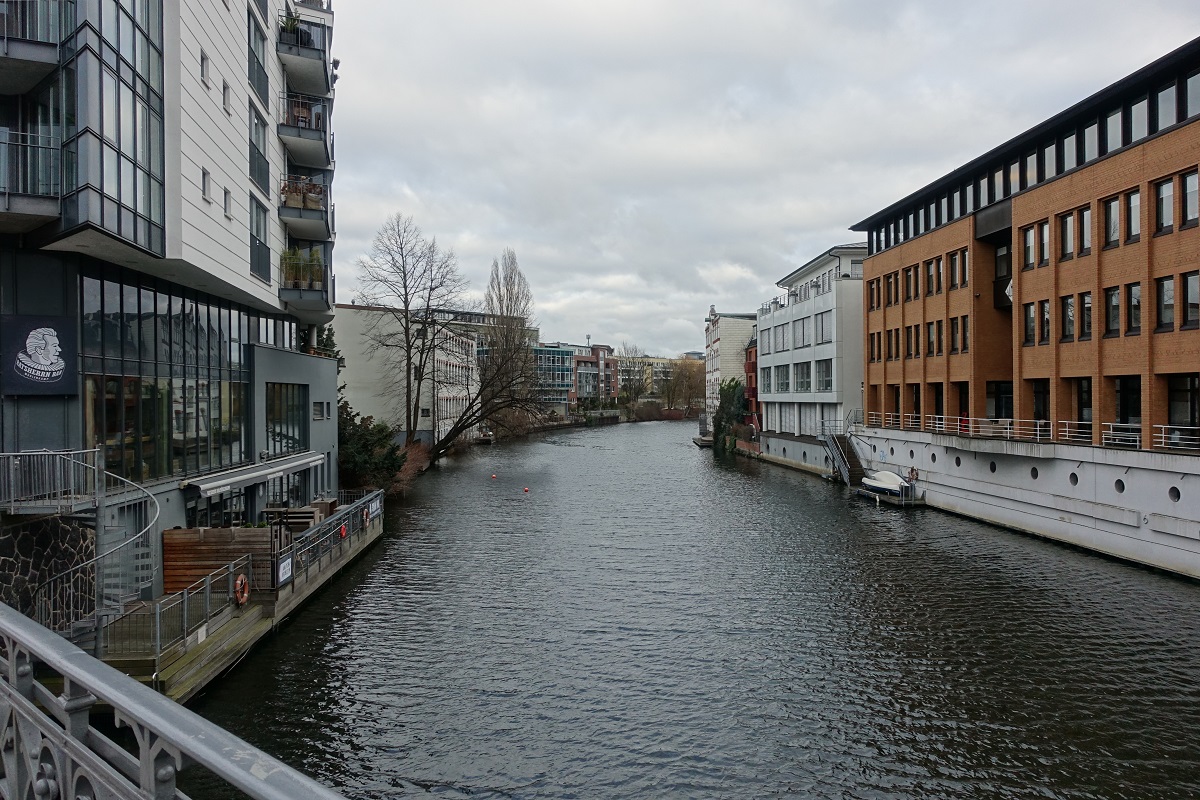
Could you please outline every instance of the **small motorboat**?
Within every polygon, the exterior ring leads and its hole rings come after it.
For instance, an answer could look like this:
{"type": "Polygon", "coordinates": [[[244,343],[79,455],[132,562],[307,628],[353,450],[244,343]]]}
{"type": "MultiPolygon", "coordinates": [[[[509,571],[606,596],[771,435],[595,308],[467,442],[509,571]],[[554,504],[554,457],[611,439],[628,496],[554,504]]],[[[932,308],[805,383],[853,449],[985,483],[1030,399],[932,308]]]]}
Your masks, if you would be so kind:
{"type": "Polygon", "coordinates": [[[880,470],[865,476],[860,480],[862,488],[873,493],[884,495],[899,497],[911,496],[912,490],[911,484],[896,473],[880,470]]]}

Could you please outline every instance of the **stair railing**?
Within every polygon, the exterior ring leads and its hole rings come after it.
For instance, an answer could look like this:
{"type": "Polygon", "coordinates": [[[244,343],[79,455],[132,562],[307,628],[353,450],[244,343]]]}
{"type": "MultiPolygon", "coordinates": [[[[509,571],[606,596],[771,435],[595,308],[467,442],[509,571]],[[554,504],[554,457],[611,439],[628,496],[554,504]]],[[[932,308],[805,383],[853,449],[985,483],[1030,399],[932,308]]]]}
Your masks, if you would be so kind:
{"type": "Polygon", "coordinates": [[[822,421],[822,438],[844,483],[848,486],[850,485],[850,469],[847,457],[843,451],[837,437],[840,424],[837,420],[830,422],[822,421]]]}
{"type": "MultiPolygon", "coordinates": [[[[96,463],[88,467],[96,472],[96,484],[141,495],[135,501],[119,503],[120,513],[126,518],[126,530],[136,529],[136,533],[89,560],[51,577],[37,586],[34,593],[34,619],[50,630],[69,635],[83,622],[93,629],[99,625],[103,615],[116,616],[122,613],[125,604],[135,599],[154,581],[154,569],[149,535],[157,525],[162,511],[157,499],[143,487],[121,476],[105,471],[96,463]]],[[[97,538],[102,527],[105,508],[102,492],[97,492],[97,538]]]]}

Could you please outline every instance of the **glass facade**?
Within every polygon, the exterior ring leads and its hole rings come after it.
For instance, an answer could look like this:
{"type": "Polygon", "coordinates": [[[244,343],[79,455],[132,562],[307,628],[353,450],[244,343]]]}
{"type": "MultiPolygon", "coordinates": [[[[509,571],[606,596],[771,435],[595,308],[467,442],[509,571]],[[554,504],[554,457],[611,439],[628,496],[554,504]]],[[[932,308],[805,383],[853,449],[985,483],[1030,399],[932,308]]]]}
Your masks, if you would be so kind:
{"type": "Polygon", "coordinates": [[[282,317],[265,317],[239,306],[138,273],[98,263],[82,266],[79,280],[81,357],[83,374],[83,423],[85,447],[103,449],[107,469],[136,482],[195,474],[251,462],[248,422],[251,389],[246,345],[257,342],[292,348],[296,347],[296,322],[282,317]]]}
{"type": "Polygon", "coordinates": [[[162,23],[162,0],[119,3],[115,0],[93,0],[76,4],[77,26],[64,42],[64,64],[56,79],[56,91],[61,102],[61,136],[63,144],[63,230],[90,223],[160,256],[165,252],[163,174],[164,170],[162,23]]]}
{"type": "Polygon", "coordinates": [[[270,457],[275,457],[304,452],[308,449],[308,386],[297,384],[266,383],[266,417],[267,439],[265,447],[270,457]]]}

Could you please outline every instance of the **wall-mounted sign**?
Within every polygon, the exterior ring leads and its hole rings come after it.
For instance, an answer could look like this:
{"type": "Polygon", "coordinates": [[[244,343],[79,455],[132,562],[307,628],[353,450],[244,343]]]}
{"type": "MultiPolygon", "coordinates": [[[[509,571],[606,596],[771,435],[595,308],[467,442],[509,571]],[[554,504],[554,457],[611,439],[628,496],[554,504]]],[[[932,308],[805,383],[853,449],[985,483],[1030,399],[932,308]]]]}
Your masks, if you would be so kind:
{"type": "Polygon", "coordinates": [[[280,557],[278,564],[278,569],[277,588],[281,588],[292,581],[293,571],[293,555],[289,553],[288,555],[280,557]]]}
{"type": "Polygon", "coordinates": [[[4,315],[0,320],[0,393],[7,395],[77,395],[78,379],[76,345],[76,323],[73,317],[28,316],[4,315]]]}

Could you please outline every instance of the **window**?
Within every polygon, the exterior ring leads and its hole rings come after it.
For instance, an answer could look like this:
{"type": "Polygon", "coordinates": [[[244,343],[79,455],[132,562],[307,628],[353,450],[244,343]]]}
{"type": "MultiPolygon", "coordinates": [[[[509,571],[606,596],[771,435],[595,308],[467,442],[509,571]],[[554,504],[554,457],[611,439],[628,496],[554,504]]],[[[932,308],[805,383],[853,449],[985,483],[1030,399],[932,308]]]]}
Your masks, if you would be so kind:
{"type": "Polygon", "coordinates": [[[1181,227],[1195,226],[1200,218],[1200,204],[1198,204],[1198,171],[1193,171],[1182,176],[1183,198],[1181,227]]]}
{"type": "Polygon", "coordinates": [[[223,194],[223,210],[226,217],[232,219],[232,194],[230,189],[225,188],[223,194]]]}
{"type": "Polygon", "coordinates": [[[904,270],[905,300],[906,302],[911,300],[914,296],[913,277],[913,268],[909,267],[904,270]]]}
{"type": "Polygon", "coordinates": [[[1054,177],[1057,173],[1056,146],[1053,142],[1043,147],[1042,154],[1042,160],[1044,179],[1048,180],[1054,177]]]}
{"type": "Polygon", "coordinates": [[[1084,129],[1083,138],[1083,162],[1087,163],[1097,158],[1099,154],[1099,126],[1098,122],[1093,122],[1084,129]]]}
{"type": "Polygon", "coordinates": [[[935,286],[935,263],[931,260],[925,262],[925,291],[926,295],[930,295],[934,294],[935,286]]]}
{"type": "Polygon", "coordinates": [[[1122,137],[1122,109],[1116,109],[1107,115],[1105,123],[1105,152],[1110,153],[1120,148],[1123,144],[1122,137]]]}
{"type": "Polygon", "coordinates": [[[200,78],[203,85],[207,88],[210,86],[210,61],[209,57],[205,51],[201,48],[200,55],[200,78]]]}
{"type": "Polygon", "coordinates": [[[1136,242],[1140,237],[1140,191],[1136,190],[1125,195],[1126,227],[1126,239],[1130,242],[1136,242]]]}
{"type": "Polygon", "coordinates": [[[790,365],[784,364],[775,366],[775,381],[776,391],[780,393],[790,392],[790,365]]]}
{"type": "Polygon", "coordinates": [[[1040,325],[1039,330],[1039,344],[1049,344],[1051,333],[1051,325],[1050,304],[1050,300],[1042,300],[1038,302],[1038,313],[1040,325]]]}
{"type": "Polygon", "coordinates": [[[1156,331],[1168,331],[1174,329],[1174,277],[1165,277],[1156,280],[1156,331]]]}
{"type": "Polygon", "coordinates": [[[249,176],[262,192],[269,192],[269,166],[265,152],[267,148],[267,131],[266,122],[251,103],[248,111],[249,119],[249,176]]]}
{"type": "Polygon", "coordinates": [[[266,383],[266,436],[265,447],[271,456],[285,455],[304,451],[308,449],[308,428],[306,417],[308,387],[300,384],[266,383]]]}
{"type": "Polygon", "coordinates": [[[1033,345],[1035,341],[1036,329],[1036,309],[1034,303],[1026,303],[1023,307],[1024,333],[1023,342],[1025,346],[1033,345]]]}
{"type": "Polygon", "coordinates": [[[937,346],[936,351],[937,355],[943,355],[944,331],[944,325],[942,320],[936,320],[936,344],[937,346]]]}
{"type": "Polygon", "coordinates": [[[1060,254],[1059,259],[1064,260],[1072,258],[1074,253],[1074,215],[1069,213],[1059,217],[1060,254]]]}
{"type": "Polygon", "coordinates": [[[325,403],[321,402],[312,402],[312,419],[315,421],[320,421],[325,419],[325,403]]]}
{"type": "Polygon", "coordinates": [[[227,114],[232,115],[232,92],[230,84],[226,81],[223,81],[222,94],[222,98],[223,108],[227,114]]]}
{"type": "Polygon", "coordinates": [[[1034,185],[1038,182],[1037,163],[1037,152],[1027,153],[1023,160],[1021,180],[1021,188],[1027,188],[1034,185]]]}
{"type": "Polygon", "coordinates": [[[1037,227],[1038,233],[1039,250],[1038,255],[1038,266],[1044,266],[1049,263],[1050,242],[1049,231],[1049,221],[1039,222],[1037,227]]]}
{"type": "Polygon", "coordinates": [[[904,330],[905,334],[905,358],[907,359],[912,357],[912,339],[913,339],[911,326],[905,326],[904,330]]]}
{"type": "Polygon", "coordinates": [[[794,365],[795,369],[796,389],[797,392],[811,392],[811,362],[801,362],[794,365]]]}
{"type": "Polygon", "coordinates": [[[1026,270],[1034,268],[1036,255],[1035,252],[1035,231],[1033,227],[1029,227],[1021,230],[1022,254],[1022,269],[1026,270]]]}
{"type": "Polygon", "coordinates": [[[961,352],[967,352],[969,349],[969,317],[964,315],[961,319],[961,352]]]}
{"type": "Polygon", "coordinates": [[[952,289],[958,287],[958,268],[959,254],[956,252],[948,255],[949,264],[948,268],[949,274],[949,287],[952,289]]]}
{"type": "Polygon", "coordinates": [[[806,347],[812,344],[812,317],[806,317],[794,323],[795,343],[796,347],[806,347]]]}
{"type": "Polygon", "coordinates": [[[266,60],[266,37],[251,13],[248,13],[248,38],[249,42],[248,63],[248,81],[262,102],[267,104],[269,93],[268,77],[263,65],[266,60]]]}
{"type": "Polygon", "coordinates": [[[1074,295],[1069,295],[1064,297],[1060,298],[1060,311],[1061,339],[1064,341],[1074,341],[1075,322],[1074,318],[1075,300],[1074,295]]]}
{"type": "Polygon", "coordinates": [[[202,196],[204,200],[211,203],[212,202],[211,189],[211,174],[206,168],[202,168],[201,183],[202,196]]]}
{"type": "Polygon", "coordinates": [[[826,311],[815,315],[815,328],[816,342],[819,344],[833,341],[833,311],[826,311]]]}
{"type": "Polygon", "coordinates": [[[1090,207],[1084,207],[1079,210],[1079,226],[1078,230],[1079,234],[1079,255],[1090,255],[1092,238],[1091,219],[1091,211],[1090,207]]]}
{"type": "Polygon", "coordinates": [[[1180,329],[1200,327],[1200,272],[1192,271],[1181,275],[1180,286],[1182,293],[1179,306],[1181,316],[1180,323],[1180,329]]]}
{"type": "Polygon", "coordinates": [[[774,327],[774,346],[775,352],[785,351],[789,349],[789,339],[788,335],[789,329],[789,325],[785,324],[774,327]]]}
{"type": "Polygon", "coordinates": [[[1126,334],[1136,334],[1140,332],[1140,283],[1131,283],[1126,286],[1126,334]]]}
{"type": "Polygon", "coordinates": [[[1078,153],[1077,152],[1077,136],[1073,133],[1063,137],[1061,144],[1062,160],[1062,168],[1064,172],[1073,169],[1077,164],[1078,153]]]}
{"type": "Polygon", "coordinates": [[[270,282],[271,276],[270,250],[266,243],[267,233],[267,210],[256,198],[250,196],[250,242],[251,258],[250,265],[251,273],[265,281],[270,282]]]}
{"type": "Polygon", "coordinates": [[[1104,232],[1105,237],[1104,242],[1105,247],[1117,246],[1120,234],[1119,215],[1119,198],[1111,198],[1103,202],[1104,216],[1104,223],[1105,227],[1104,232]]]}
{"type": "Polygon", "coordinates": [[[764,367],[760,369],[760,384],[759,389],[761,393],[771,393],[771,378],[772,372],[770,367],[764,367]]]}
{"type": "Polygon", "coordinates": [[[421,418],[431,418],[431,409],[427,407],[423,407],[420,411],[421,418]]]}
{"type": "Polygon", "coordinates": [[[827,392],[832,391],[833,387],[832,366],[832,359],[825,359],[816,361],[816,391],[821,392],[827,392]]]}
{"type": "Polygon", "coordinates": [[[1105,336],[1114,336],[1119,334],[1120,326],[1119,320],[1120,302],[1119,287],[1111,287],[1104,290],[1105,302],[1105,336]]]}
{"type": "Polygon", "coordinates": [[[1081,341],[1090,339],[1092,328],[1092,300],[1090,292],[1080,293],[1078,306],[1079,310],[1078,331],[1078,337],[1081,341]]]}
{"type": "Polygon", "coordinates": [[[1154,188],[1155,194],[1155,227],[1156,233],[1169,233],[1173,227],[1174,200],[1173,195],[1173,179],[1168,179],[1155,184],[1154,188]]]}
{"type": "Polygon", "coordinates": [[[770,329],[767,329],[759,340],[759,351],[760,355],[766,355],[771,353],[771,336],[770,329]]]}
{"type": "Polygon", "coordinates": [[[952,354],[959,352],[959,318],[950,318],[949,325],[949,352],[952,354]]]}
{"type": "Polygon", "coordinates": [[[929,321],[926,325],[926,355],[931,357],[935,354],[936,336],[934,323],[929,321]]]}
{"type": "Polygon", "coordinates": [[[936,291],[939,295],[942,291],[943,283],[943,260],[940,256],[935,259],[935,269],[936,291]]]}
{"type": "Polygon", "coordinates": [[[968,251],[965,249],[960,252],[960,258],[959,262],[960,270],[960,275],[959,282],[960,286],[964,287],[968,286],[968,251]]]}
{"type": "Polygon", "coordinates": [[[1157,91],[1156,110],[1157,114],[1156,125],[1156,130],[1160,131],[1176,123],[1177,118],[1176,87],[1173,83],[1157,91]]]}
{"type": "Polygon", "coordinates": [[[1190,74],[1187,78],[1185,90],[1186,110],[1186,116],[1191,117],[1200,114],[1200,71],[1190,74]]]}
{"type": "Polygon", "coordinates": [[[1146,137],[1149,132],[1149,97],[1142,97],[1131,105],[1129,110],[1130,142],[1136,142],[1146,137]]]}

